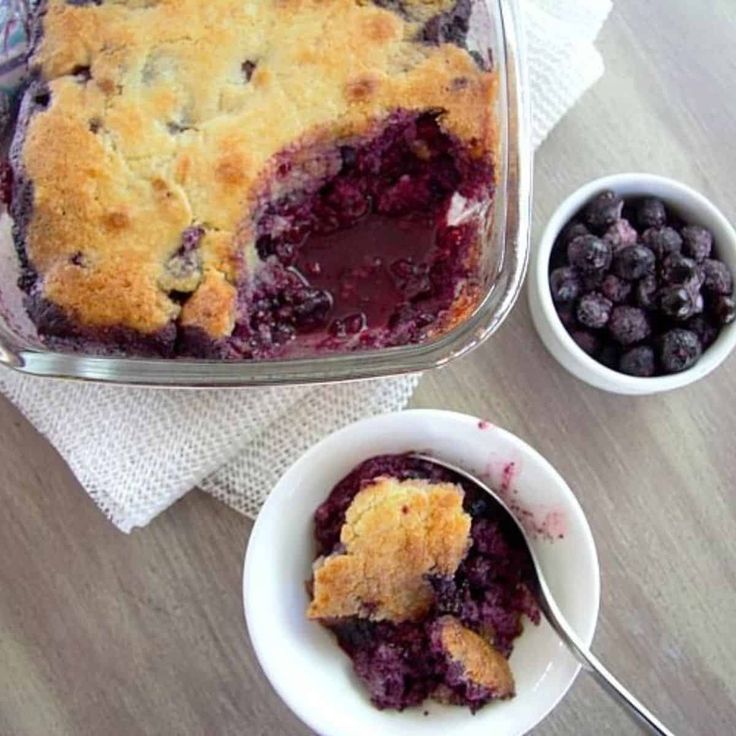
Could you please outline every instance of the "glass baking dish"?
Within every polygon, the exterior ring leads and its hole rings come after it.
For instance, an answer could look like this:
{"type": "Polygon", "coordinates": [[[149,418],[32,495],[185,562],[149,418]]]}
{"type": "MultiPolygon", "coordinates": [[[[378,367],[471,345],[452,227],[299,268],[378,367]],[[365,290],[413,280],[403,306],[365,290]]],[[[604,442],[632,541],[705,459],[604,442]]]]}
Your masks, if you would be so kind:
{"type": "Polygon", "coordinates": [[[95,356],[56,351],[43,346],[23,306],[23,296],[16,283],[19,269],[11,235],[11,223],[6,213],[0,219],[0,363],[26,374],[124,384],[179,387],[256,386],[335,382],[416,372],[442,366],[476,348],[499,327],[515,303],[523,282],[528,259],[531,186],[531,152],[529,132],[529,112],[519,13],[515,0],[477,0],[487,5],[485,27],[472,27],[469,37],[488,47],[500,80],[496,108],[498,147],[496,166],[496,194],[490,214],[482,229],[481,258],[481,282],[485,289],[474,311],[459,324],[437,338],[423,343],[367,351],[323,354],[315,357],[263,360],[223,361],[187,358],[152,358],[95,356]]]}

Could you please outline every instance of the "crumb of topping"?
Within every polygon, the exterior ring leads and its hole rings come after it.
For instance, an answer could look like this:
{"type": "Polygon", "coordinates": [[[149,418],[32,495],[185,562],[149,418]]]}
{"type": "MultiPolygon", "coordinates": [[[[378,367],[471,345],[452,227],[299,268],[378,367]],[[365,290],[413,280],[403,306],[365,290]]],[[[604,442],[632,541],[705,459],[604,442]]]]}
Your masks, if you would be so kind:
{"type": "Polygon", "coordinates": [[[513,696],[515,688],[513,676],[507,659],[484,638],[464,626],[453,616],[445,616],[438,620],[439,633],[442,648],[450,662],[460,665],[469,685],[482,687],[488,690],[493,698],[504,698],[513,696]]]}
{"type": "Polygon", "coordinates": [[[426,578],[427,574],[452,575],[466,554],[470,543],[471,518],[462,508],[463,490],[454,484],[382,477],[358,492],[348,509],[340,535],[344,552],[328,556],[318,563],[314,575],[314,596],[308,610],[309,618],[336,618],[355,615],[376,620],[404,621],[417,619],[427,613],[433,601],[432,589],[426,578]]]}

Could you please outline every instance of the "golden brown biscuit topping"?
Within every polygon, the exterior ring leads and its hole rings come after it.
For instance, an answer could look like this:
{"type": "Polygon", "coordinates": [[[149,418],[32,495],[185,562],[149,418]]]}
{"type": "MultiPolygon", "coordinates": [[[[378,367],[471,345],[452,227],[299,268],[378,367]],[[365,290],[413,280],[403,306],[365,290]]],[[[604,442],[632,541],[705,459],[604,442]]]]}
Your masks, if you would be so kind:
{"type": "Polygon", "coordinates": [[[50,89],[50,105],[32,116],[23,144],[22,163],[33,188],[33,215],[28,227],[26,248],[31,264],[43,277],[43,295],[80,323],[92,327],[119,326],[154,334],[173,320],[200,328],[215,339],[231,333],[236,313],[235,291],[256,265],[252,216],[278,152],[308,140],[364,135],[394,110],[443,109],[442,128],[465,142],[474,156],[491,156],[494,145],[490,111],[495,91],[495,76],[478,68],[467,52],[451,44],[432,45],[415,40],[420,23],[450,3],[407,0],[405,17],[362,0],[169,0],[76,5],[60,0],[48,0],[42,36],[32,62],[50,89]],[[201,270],[173,286],[167,265],[178,250],[184,229],[199,224],[207,231],[200,244],[201,270]],[[194,293],[184,310],[174,294],[194,293]],[[86,264],[82,270],[69,264],[80,252],[86,264]]]}
{"type": "Polygon", "coordinates": [[[462,508],[463,492],[458,486],[449,483],[435,484],[422,480],[399,481],[394,478],[380,478],[359,492],[348,509],[340,537],[346,552],[326,557],[315,570],[313,596],[308,612],[309,618],[333,618],[357,615],[377,620],[403,621],[416,619],[427,613],[432,601],[432,589],[426,578],[427,574],[453,575],[468,550],[471,518],[462,508]]]}

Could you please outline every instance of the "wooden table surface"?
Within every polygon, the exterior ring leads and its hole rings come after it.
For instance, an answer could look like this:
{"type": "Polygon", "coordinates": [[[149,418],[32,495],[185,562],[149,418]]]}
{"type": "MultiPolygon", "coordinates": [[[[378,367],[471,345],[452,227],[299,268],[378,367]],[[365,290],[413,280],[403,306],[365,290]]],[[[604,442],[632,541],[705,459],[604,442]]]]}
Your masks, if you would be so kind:
{"type": "MultiPolygon", "coordinates": [[[[125,537],[101,516],[53,449],[6,401],[0,403],[0,736],[177,734],[306,736],[309,732],[287,711],[263,677],[244,633],[240,586],[242,557],[252,523],[201,493],[193,492],[146,528],[125,537]]],[[[511,318],[491,341],[459,364],[424,377],[412,405],[453,409],[487,416],[531,443],[556,466],[580,497],[597,541],[602,571],[602,609],[594,647],[602,659],[679,734],[725,736],[736,731],[736,507],[734,500],[736,405],[736,357],[705,382],[666,396],[636,399],[606,395],[573,379],[546,353],[533,331],[525,299],[521,299],[511,318]]],[[[588,179],[607,173],[639,169],[666,174],[690,183],[712,198],[736,221],[736,45],[734,0],[618,0],[599,42],[608,69],[605,77],[559,125],[537,156],[534,237],[563,195],[588,179]]],[[[627,734],[638,732],[585,675],[580,677],[563,703],[533,732],[539,736],[627,734]]]]}

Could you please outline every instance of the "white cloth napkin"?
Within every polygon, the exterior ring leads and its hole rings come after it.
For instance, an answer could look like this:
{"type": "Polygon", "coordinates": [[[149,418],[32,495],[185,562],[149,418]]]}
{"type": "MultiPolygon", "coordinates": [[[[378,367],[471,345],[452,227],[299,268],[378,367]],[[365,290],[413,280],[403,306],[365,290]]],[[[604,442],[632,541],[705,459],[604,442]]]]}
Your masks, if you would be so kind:
{"type": "MultiPolygon", "coordinates": [[[[277,478],[304,450],[331,431],[361,417],[404,408],[414,390],[419,376],[369,381],[330,386],[271,389],[179,390],[116,387],[37,379],[4,369],[0,370],[0,389],[59,451],[90,496],[115,525],[126,532],[145,524],[196,485],[243,513],[254,516],[277,478]]],[[[611,8],[611,0],[519,0],[525,29],[532,106],[533,142],[536,147],[570,107],[603,72],[603,62],[592,44],[611,8]]]]}

